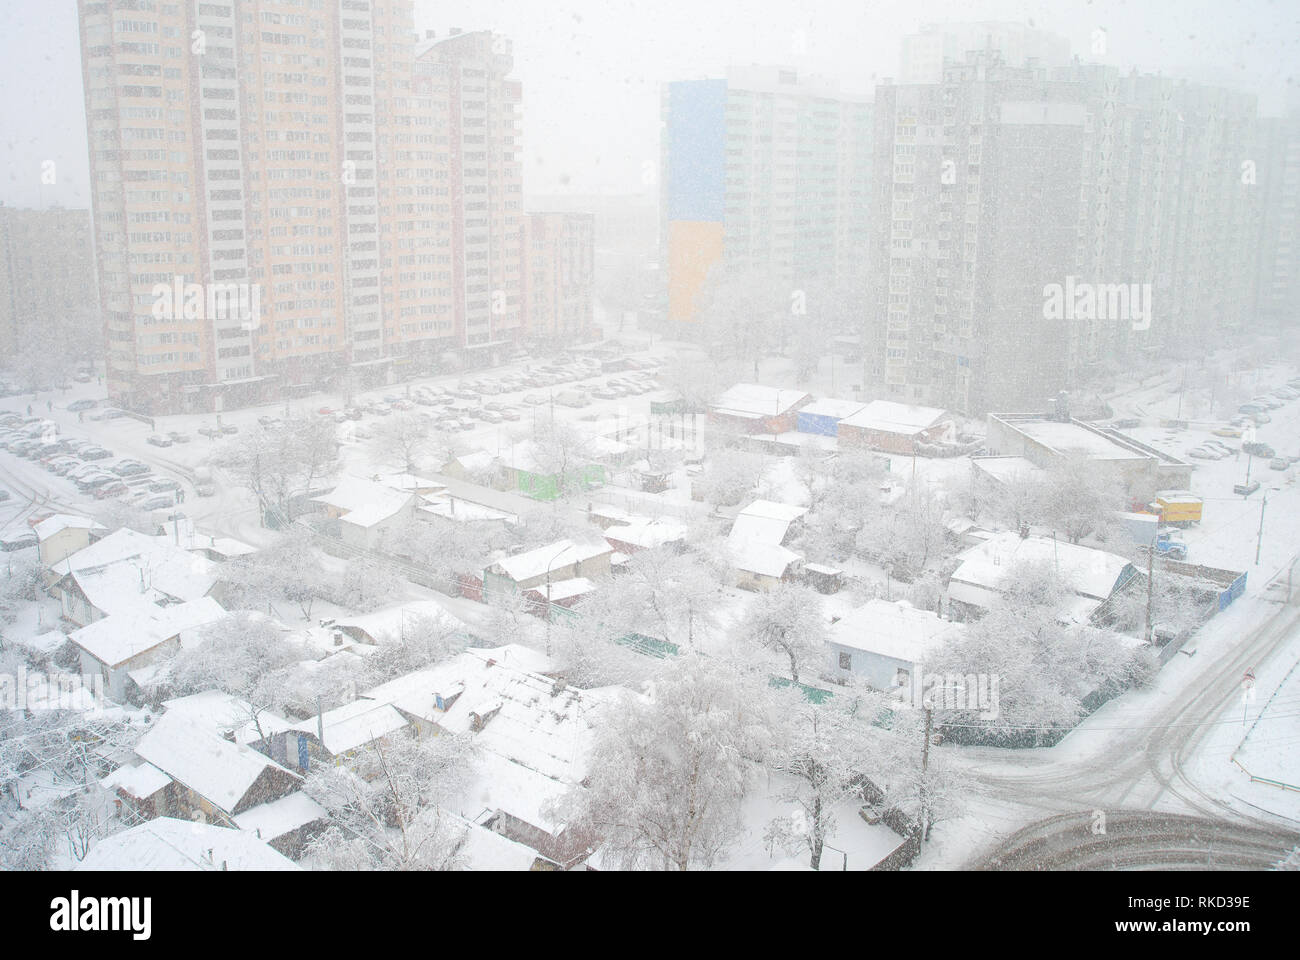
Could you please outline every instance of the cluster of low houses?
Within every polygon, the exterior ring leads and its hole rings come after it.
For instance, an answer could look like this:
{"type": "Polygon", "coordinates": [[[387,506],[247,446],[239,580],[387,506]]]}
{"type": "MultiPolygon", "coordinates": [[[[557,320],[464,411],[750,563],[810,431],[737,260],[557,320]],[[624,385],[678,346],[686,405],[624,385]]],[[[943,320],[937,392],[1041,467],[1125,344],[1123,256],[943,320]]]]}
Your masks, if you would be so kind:
{"type": "MultiPolygon", "coordinates": [[[[568,688],[548,659],[530,648],[514,645],[491,649],[471,647],[450,660],[397,678],[325,709],[304,694],[294,716],[277,716],[214,690],[164,701],[130,761],[102,781],[141,823],[98,844],[82,868],[292,869],[325,819],[325,811],[302,791],[304,776],[319,764],[347,763],[357,752],[395,737],[466,734],[479,746],[473,784],[453,812],[467,832],[462,852],[472,868],[561,869],[599,866],[589,838],[571,836],[549,802],[583,782],[586,754],[603,708],[627,690],[568,688]]],[[[229,614],[223,607],[222,565],[254,549],[235,540],[202,534],[181,517],[146,535],[126,528],[111,532],[89,518],[60,514],[35,526],[47,590],[57,600],[84,673],[100,674],[111,700],[138,702],[164,663],[229,614]]],[[[955,639],[1009,587],[1007,577],[1026,563],[1051,563],[1070,589],[1057,617],[1068,624],[1089,622],[1141,573],[1117,554],[1018,532],[997,533],[954,521],[949,532],[963,545],[937,613],[881,598],[862,605],[830,623],[826,677],[860,679],[879,689],[904,691],[936,650],[955,639]]],[[[508,457],[462,458],[433,480],[406,473],[347,478],[313,499],[339,540],[361,550],[380,550],[388,534],[433,516],[500,525],[519,521],[516,491],[545,495],[546,479],[527,470],[527,448],[508,457]],[[496,477],[498,490],[476,482],[496,477]]],[[[640,516],[606,505],[591,504],[592,534],[494,558],[461,578],[461,593],[486,603],[522,596],[540,616],[576,606],[644,549],[685,546],[687,526],[676,518],[640,516]]],[[[814,401],[806,394],[739,384],[709,410],[713,422],[771,440],[793,432],[901,454],[954,436],[954,421],[943,412],[888,402],[814,401]]],[[[843,582],[843,571],[805,558],[797,548],[806,508],[758,498],[735,511],[725,545],[737,588],[759,591],[796,579],[833,594],[843,582]]],[[[441,619],[461,629],[439,603],[421,601],[294,631],[319,656],[300,665],[305,674],[334,670],[353,677],[384,637],[400,637],[410,617],[441,619]]],[[[1033,458],[1005,455],[976,459],[974,469],[985,482],[1008,484],[1042,471],[1033,458]]]]}

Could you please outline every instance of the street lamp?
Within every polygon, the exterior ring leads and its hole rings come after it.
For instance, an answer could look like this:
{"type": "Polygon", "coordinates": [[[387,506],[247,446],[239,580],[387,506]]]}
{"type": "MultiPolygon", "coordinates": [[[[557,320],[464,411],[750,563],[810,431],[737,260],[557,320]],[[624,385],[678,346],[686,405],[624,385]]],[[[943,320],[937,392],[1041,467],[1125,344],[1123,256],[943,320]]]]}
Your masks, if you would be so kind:
{"type": "Polygon", "coordinates": [[[551,558],[547,565],[545,574],[546,582],[546,653],[549,658],[552,654],[551,631],[551,570],[555,560],[569,550],[572,544],[567,541],[564,546],[551,558]]]}

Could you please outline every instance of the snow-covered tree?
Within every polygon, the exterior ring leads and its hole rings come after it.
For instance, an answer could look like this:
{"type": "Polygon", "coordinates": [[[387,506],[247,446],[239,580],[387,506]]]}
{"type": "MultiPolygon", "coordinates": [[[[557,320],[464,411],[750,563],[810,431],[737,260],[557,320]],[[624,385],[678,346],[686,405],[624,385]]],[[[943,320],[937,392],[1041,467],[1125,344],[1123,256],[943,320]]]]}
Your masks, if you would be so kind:
{"type": "Polygon", "coordinates": [[[228,471],[238,484],[255,494],[263,519],[270,517],[281,527],[293,518],[292,501],[316,488],[337,469],[338,445],[335,423],[325,417],[288,419],[269,426],[250,430],[226,441],[212,458],[214,464],[228,471]]]}
{"type": "Polygon", "coordinates": [[[426,468],[429,463],[440,464],[446,461],[449,448],[446,435],[440,431],[434,431],[427,417],[411,412],[400,412],[385,418],[375,427],[373,444],[374,450],[379,459],[399,470],[409,473],[417,473],[426,468]]]}
{"type": "Polygon", "coordinates": [[[1126,499],[1122,479],[1111,465],[1080,456],[1070,456],[1060,463],[1048,469],[1043,480],[1041,510],[1038,522],[1051,527],[1074,544],[1109,522],[1116,512],[1125,509],[1126,499]]]}
{"type": "Polygon", "coordinates": [[[703,473],[695,483],[705,501],[715,506],[732,506],[753,495],[766,469],[766,462],[761,454],[733,447],[723,446],[710,451],[703,473]]]}
{"type": "Polygon", "coordinates": [[[885,707],[882,697],[847,688],[838,691],[823,703],[810,702],[798,686],[773,690],[777,708],[774,740],[765,757],[767,767],[789,777],[789,785],[782,790],[778,798],[793,805],[793,816],[774,818],[766,834],[769,843],[789,850],[804,849],[810,856],[810,867],[819,869],[824,846],[835,830],[834,807],[848,798],[862,796],[864,777],[874,775],[887,751],[887,733],[870,725],[885,707]]]}
{"type": "Polygon", "coordinates": [[[286,531],[272,544],[264,549],[226,564],[221,571],[230,591],[227,606],[231,608],[262,609],[278,602],[289,602],[297,605],[304,619],[310,619],[312,606],[316,600],[331,596],[337,591],[336,578],[325,565],[312,533],[296,523],[286,531]]]}
{"type": "Polygon", "coordinates": [[[686,870],[711,867],[722,859],[742,832],[740,806],[756,770],[751,758],[761,757],[770,739],[769,698],[752,695],[745,677],[717,662],[686,655],[667,663],[647,698],[629,696],[610,706],[602,721],[590,758],[587,785],[570,791],[555,809],[579,833],[596,838],[611,863],[624,869],[686,870]]]}
{"type": "Polygon", "coordinates": [[[827,625],[824,615],[821,595],[805,587],[783,581],[772,590],[759,593],[752,601],[738,629],[740,635],[752,638],[765,648],[776,652],[788,662],[791,681],[799,684],[801,675],[814,674],[825,658],[827,625]]]}
{"type": "Polygon", "coordinates": [[[303,790],[329,812],[329,825],[309,846],[308,854],[328,870],[453,870],[464,866],[460,852],[467,838],[467,826],[447,809],[464,788],[473,770],[473,749],[468,738],[448,735],[419,738],[401,735],[367,744],[348,766],[318,767],[309,775],[303,790]]]}
{"type": "Polygon", "coordinates": [[[368,612],[381,608],[394,599],[397,593],[397,583],[394,573],[387,565],[370,557],[361,557],[348,560],[339,582],[339,588],[336,600],[341,605],[357,611],[368,612]]]}
{"type": "Polygon", "coordinates": [[[377,638],[377,650],[366,657],[362,682],[364,686],[370,687],[445,660],[462,651],[466,645],[465,638],[449,624],[439,619],[417,614],[403,618],[400,635],[377,638]]]}

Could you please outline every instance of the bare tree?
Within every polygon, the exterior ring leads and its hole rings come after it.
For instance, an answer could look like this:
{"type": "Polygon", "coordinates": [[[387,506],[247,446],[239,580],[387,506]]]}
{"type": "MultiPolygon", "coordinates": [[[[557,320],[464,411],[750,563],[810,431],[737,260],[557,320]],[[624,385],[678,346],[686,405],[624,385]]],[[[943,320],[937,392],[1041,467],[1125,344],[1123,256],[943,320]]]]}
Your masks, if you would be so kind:
{"type": "Polygon", "coordinates": [[[742,635],[752,637],[764,647],[776,651],[788,660],[790,677],[794,683],[799,683],[800,674],[815,668],[825,656],[826,623],[823,612],[821,596],[812,590],[792,583],[782,582],[770,591],[757,594],[739,628],[742,635]]]}
{"type": "Polygon", "coordinates": [[[334,422],[321,418],[298,418],[248,431],[225,443],[213,458],[213,463],[230,472],[238,484],[252,492],[257,499],[263,520],[269,517],[282,527],[293,519],[292,501],[312,490],[335,472],[338,458],[338,444],[334,422]]]}

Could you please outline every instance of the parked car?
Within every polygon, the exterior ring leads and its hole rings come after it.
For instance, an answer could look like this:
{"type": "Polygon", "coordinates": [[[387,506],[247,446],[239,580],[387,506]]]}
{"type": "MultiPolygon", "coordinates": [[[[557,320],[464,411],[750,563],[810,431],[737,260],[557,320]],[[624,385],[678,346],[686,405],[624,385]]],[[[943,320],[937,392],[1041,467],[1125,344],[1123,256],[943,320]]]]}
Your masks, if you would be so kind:
{"type": "Polygon", "coordinates": [[[1202,446],[1198,446],[1189,450],[1189,456],[1197,459],[1212,460],[1217,460],[1222,458],[1222,453],[1202,446]]]}
{"type": "Polygon", "coordinates": [[[1280,471],[1288,469],[1290,465],[1290,461],[1285,457],[1276,457],[1270,461],[1269,465],[1271,469],[1280,471]]]}
{"type": "Polygon", "coordinates": [[[169,447],[173,445],[172,438],[158,434],[151,434],[145,441],[151,445],[161,447],[169,447]]]}
{"type": "Polygon", "coordinates": [[[1271,459],[1276,456],[1276,452],[1269,444],[1261,442],[1248,442],[1242,444],[1242,451],[1252,456],[1271,459]]]}
{"type": "Polygon", "coordinates": [[[211,497],[215,495],[215,486],[210,482],[200,482],[196,484],[196,491],[200,497],[211,497]]]}
{"type": "Polygon", "coordinates": [[[25,531],[6,535],[0,539],[0,551],[7,552],[12,552],[37,546],[38,541],[34,532],[25,531]]]}
{"type": "Polygon", "coordinates": [[[97,410],[89,416],[91,420],[100,421],[121,418],[127,416],[126,412],[116,408],[108,407],[97,410]]]}
{"type": "Polygon", "coordinates": [[[0,502],[4,502],[9,500],[11,498],[11,494],[8,490],[0,488],[0,502]]]}
{"type": "Polygon", "coordinates": [[[149,485],[148,489],[153,493],[165,493],[177,491],[181,489],[181,485],[179,481],[171,478],[154,479],[149,485]]]}
{"type": "Polygon", "coordinates": [[[120,477],[124,477],[135,476],[150,472],[150,468],[145,464],[135,461],[123,461],[109,468],[111,472],[120,477]]]}
{"type": "Polygon", "coordinates": [[[267,415],[257,417],[257,423],[262,426],[267,427],[280,422],[279,418],[267,415]]]}
{"type": "Polygon", "coordinates": [[[215,428],[202,427],[197,430],[197,433],[201,436],[211,439],[215,439],[221,435],[220,431],[215,428]]]}
{"type": "Polygon", "coordinates": [[[1234,438],[1240,438],[1242,435],[1242,430],[1235,427],[1222,427],[1212,431],[1213,435],[1221,437],[1234,438]]]}
{"type": "Polygon", "coordinates": [[[78,412],[91,409],[97,405],[95,399],[83,398],[72,402],[66,408],[72,412],[78,412]]]}
{"type": "Polygon", "coordinates": [[[499,411],[500,415],[506,420],[511,421],[519,421],[521,418],[521,413],[517,410],[510,407],[506,407],[499,411]]]}
{"type": "Polygon", "coordinates": [[[170,431],[166,436],[171,439],[173,443],[182,444],[191,442],[192,438],[188,434],[177,431],[170,431]]]}
{"type": "Polygon", "coordinates": [[[1239,483],[1233,486],[1233,491],[1235,495],[1248,496],[1260,489],[1260,481],[1254,480],[1248,484],[1244,483],[1239,483]]]}
{"type": "Polygon", "coordinates": [[[129,487],[120,480],[113,480],[98,486],[94,489],[93,494],[96,499],[107,499],[112,497],[116,497],[129,492],[129,487]]]}
{"type": "Polygon", "coordinates": [[[482,410],[480,414],[481,419],[489,423],[500,423],[504,419],[499,412],[491,410],[482,410]]]}
{"type": "Polygon", "coordinates": [[[79,383],[90,383],[94,376],[89,372],[84,370],[76,373],[74,377],[74,380],[79,383]]]}
{"type": "Polygon", "coordinates": [[[174,493],[169,494],[153,494],[139,500],[136,505],[139,509],[148,510],[166,509],[176,505],[176,497],[174,493]]]}
{"type": "Polygon", "coordinates": [[[220,428],[220,434],[233,435],[238,433],[238,427],[233,424],[223,424],[220,428]]]}
{"type": "Polygon", "coordinates": [[[106,484],[116,482],[120,483],[120,478],[106,472],[87,475],[76,481],[77,488],[83,493],[92,491],[106,484]]]}

